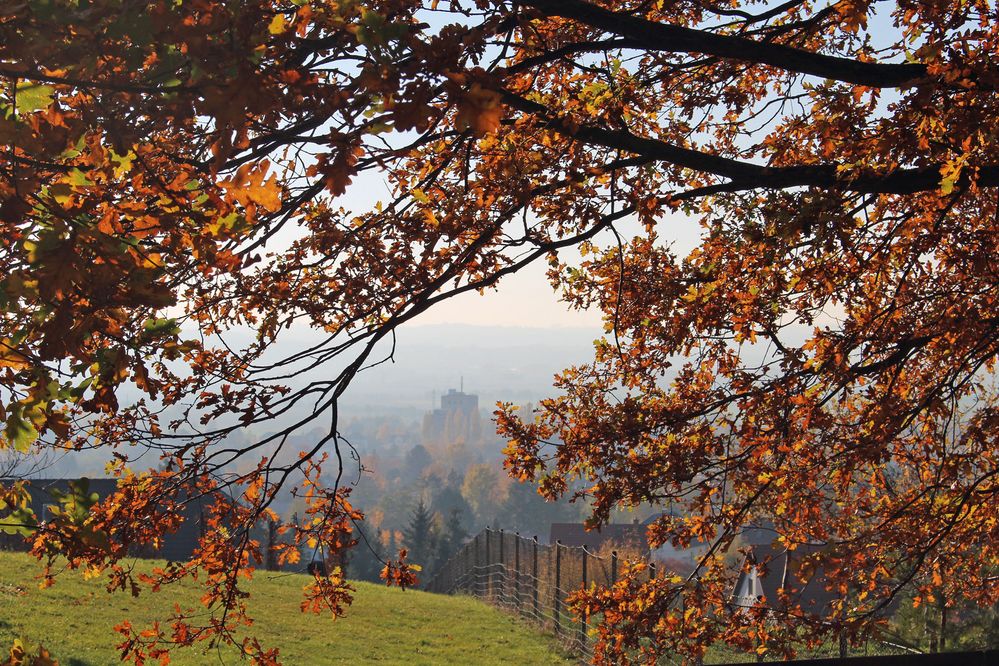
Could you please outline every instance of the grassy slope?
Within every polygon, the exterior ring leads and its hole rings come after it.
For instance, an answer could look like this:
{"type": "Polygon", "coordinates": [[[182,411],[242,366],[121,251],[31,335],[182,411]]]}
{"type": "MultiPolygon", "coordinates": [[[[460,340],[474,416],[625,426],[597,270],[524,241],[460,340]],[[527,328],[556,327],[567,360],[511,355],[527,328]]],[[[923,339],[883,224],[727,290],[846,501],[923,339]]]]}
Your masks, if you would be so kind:
{"type": "MultiPolygon", "coordinates": [[[[250,610],[258,619],[253,629],[264,646],[280,648],[282,661],[289,666],[349,663],[420,664],[569,664],[571,660],[555,648],[552,642],[529,626],[472,598],[441,596],[358,583],[355,600],[346,617],[336,621],[300,612],[301,589],[307,578],[296,574],[272,578],[262,571],[249,586],[252,595],[250,610]]],[[[192,585],[135,599],[121,594],[107,595],[100,580],[85,581],[75,572],[65,572],[51,589],[39,590],[33,577],[38,573],[38,562],[22,554],[0,553],[0,650],[5,650],[19,636],[46,646],[63,666],[101,666],[118,663],[113,626],[127,617],[137,627],[166,616],[175,601],[183,607],[196,604],[197,594],[192,585]]],[[[218,657],[195,648],[176,652],[171,663],[185,665],[218,664],[218,657]]],[[[240,663],[234,652],[223,653],[227,664],[240,663]]]]}

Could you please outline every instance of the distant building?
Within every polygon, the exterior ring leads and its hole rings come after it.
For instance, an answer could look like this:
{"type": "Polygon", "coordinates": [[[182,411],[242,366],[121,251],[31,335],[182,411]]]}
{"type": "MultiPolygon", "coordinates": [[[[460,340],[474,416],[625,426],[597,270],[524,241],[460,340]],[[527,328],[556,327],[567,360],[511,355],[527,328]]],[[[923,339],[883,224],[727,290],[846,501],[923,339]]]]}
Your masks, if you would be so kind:
{"type": "MultiPolygon", "coordinates": [[[[669,569],[685,575],[694,570],[701,558],[708,550],[710,543],[704,542],[694,542],[685,548],[674,546],[671,542],[667,542],[650,552],[650,560],[665,564],[669,569]]],[[[748,525],[743,527],[737,536],[733,547],[737,549],[746,547],[767,546],[775,539],[777,535],[770,525],[748,525]]],[[[666,514],[658,514],[652,516],[645,521],[646,525],[666,514]]],[[[670,514],[678,517],[677,513],[670,514]]]]}
{"type": "Polygon", "coordinates": [[[640,523],[637,519],[632,523],[624,523],[603,525],[598,529],[587,531],[582,523],[551,523],[549,539],[552,544],[559,542],[563,545],[575,547],[584,547],[589,551],[594,553],[603,548],[605,544],[612,543],[614,547],[625,547],[636,548],[647,555],[649,550],[646,534],[646,523],[640,523]]]}
{"type": "Polygon", "coordinates": [[[434,409],[425,415],[423,423],[423,438],[425,442],[454,442],[460,440],[466,442],[477,440],[481,432],[479,413],[478,396],[466,393],[462,390],[456,390],[452,388],[445,394],[441,396],[441,407],[434,409]]]}
{"type": "Polygon", "coordinates": [[[447,393],[441,396],[441,411],[445,413],[461,412],[468,413],[478,412],[478,396],[453,389],[449,389],[447,393]]]}
{"type": "MultiPolygon", "coordinates": [[[[703,543],[694,543],[686,548],[678,548],[668,542],[654,549],[650,549],[647,539],[647,529],[650,523],[666,514],[654,514],[641,522],[636,519],[631,523],[606,524],[595,530],[587,531],[582,523],[552,523],[550,533],[550,543],[558,541],[567,546],[582,546],[594,553],[609,544],[616,548],[626,548],[639,551],[643,557],[684,575],[694,570],[698,561],[706,551],[709,544],[703,543]]],[[[742,544],[751,547],[759,545],[768,546],[775,537],[773,530],[766,527],[747,526],[740,534],[742,544]]]]}
{"type": "MultiPolygon", "coordinates": [[[[134,555],[159,558],[174,561],[184,561],[190,559],[203,532],[202,521],[202,501],[198,500],[184,503],[183,515],[184,521],[176,532],[164,535],[162,546],[156,551],[138,551],[134,555]]],[[[50,507],[58,504],[57,494],[70,492],[70,484],[78,479],[29,479],[28,491],[31,499],[31,507],[39,523],[47,520],[50,514],[50,507]]],[[[112,494],[117,486],[117,479],[88,479],[88,493],[96,493],[100,501],[112,494]]],[[[0,532],[0,550],[26,551],[30,548],[23,537],[0,532]]],[[[11,483],[11,479],[0,479],[0,483],[11,483]]]]}
{"type": "Polygon", "coordinates": [[[732,596],[732,604],[738,607],[751,608],[763,599],[768,608],[778,609],[782,606],[781,591],[786,595],[790,606],[800,605],[803,611],[821,616],[828,613],[830,604],[837,596],[826,588],[826,579],[821,568],[808,572],[802,565],[803,558],[815,552],[820,547],[803,545],[793,551],[775,548],[771,545],[753,545],[743,562],[744,571],[740,575],[735,585],[732,596]]]}

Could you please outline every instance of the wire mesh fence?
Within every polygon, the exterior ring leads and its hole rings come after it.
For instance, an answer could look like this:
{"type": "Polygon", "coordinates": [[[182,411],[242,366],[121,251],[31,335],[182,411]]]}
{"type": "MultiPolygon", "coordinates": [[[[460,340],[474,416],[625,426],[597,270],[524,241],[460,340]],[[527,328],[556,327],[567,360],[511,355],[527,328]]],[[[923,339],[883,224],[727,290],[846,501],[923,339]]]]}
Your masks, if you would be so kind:
{"type": "MultiPolygon", "coordinates": [[[[426,591],[446,594],[465,593],[515,613],[553,633],[558,641],[587,661],[592,661],[594,638],[589,631],[599,619],[573,613],[566,602],[573,593],[594,584],[600,587],[609,587],[617,581],[620,568],[625,559],[646,561],[649,579],[658,576],[657,564],[636,552],[604,549],[597,553],[580,546],[567,546],[557,541],[553,544],[541,544],[536,537],[528,538],[501,530],[486,528],[469,541],[438,570],[425,586],[426,591]]],[[[917,656],[920,651],[894,641],[887,631],[881,640],[872,639],[851,650],[849,656],[902,655],[917,656]]],[[[665,657],[661,663],[672,664],[679,662],[665,657]]],[[[840,657],[848,656],[840,647],[840,657]]]]}
{"type": "MultiPolygon", "coordinates": [[[[569,649],[588,659],[592,659],[592,640],[589,634],[591,617],[574,615],[567,606],[567,599],[573,593],[594,583],[607,587],[617,580],[619,561],[617,550],[604,554],[594,553],[583,547],[539,543],[537,537],[528,539],[518,534],[487,528],[475,536],[430,579],[425,589],[432,592],[449,594],[467,593],[519,614],[551,631],[569,649]]],[[[653,564],[649,574],[656,575],[653,564]]]]}

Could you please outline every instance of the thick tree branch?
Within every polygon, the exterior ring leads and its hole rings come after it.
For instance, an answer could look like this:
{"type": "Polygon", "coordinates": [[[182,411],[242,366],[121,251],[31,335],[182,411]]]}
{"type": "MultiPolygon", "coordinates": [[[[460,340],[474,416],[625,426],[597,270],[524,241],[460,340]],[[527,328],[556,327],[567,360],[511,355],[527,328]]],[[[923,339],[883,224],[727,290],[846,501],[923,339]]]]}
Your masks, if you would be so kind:
{"type": "Polygon", "coordinates": [[[672,52],[693,52],[776,67],[787,71],[876,88],[908,87],[927,77],[927,68],[921,64],[892,64],[864,62],[852,59],[821,54],[778,44],[771,44],[732,35],[722,35],[706,31],[655,22],[625,13],[613,12],[581,0],[524,0],[523,4],[536,9],[546,16],[568,18],[601,30],[629,38],[649,50],[672,52]]]}
{"type": "MultiPolygon", "coordinates": [[[[820,164],[785,167],[769,167],[678,146],[655,139],[637,136],[626,130],[586,125],[578,125],[558,116],[545,106],[511,93],[504,93],[503,101],[513,108],[542,118],[548,128],[570,138],[610,148],[730,179],[726,192],[762,188],[819,187],[839,187],[849,191],[874,194],[909,194],[937,189],[941,180],[939,163],[918,168],[897,169],[884,174],[862,173],[858,175],[840,173],[838,164],[820,164]]],[[[977,182],[979,186],[992,187],[999,186],[999,163],[979,166],[977,182]]]]}

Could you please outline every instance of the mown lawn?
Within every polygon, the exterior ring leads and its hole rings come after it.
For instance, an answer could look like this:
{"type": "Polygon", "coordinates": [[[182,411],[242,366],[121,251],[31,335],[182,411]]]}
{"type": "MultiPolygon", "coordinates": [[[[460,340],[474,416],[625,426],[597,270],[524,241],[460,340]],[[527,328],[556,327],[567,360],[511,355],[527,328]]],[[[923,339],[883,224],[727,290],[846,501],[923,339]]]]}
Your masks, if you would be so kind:
{"type": "MultiPolygon", "coordinates": [[[[257,620],[252,631],[266,647],[279,647],[282,661],[289,666],[335,664],[566,664],[574,661],[532,626],[472,598],[435,595],[412,590],[404,591],[358,582],[355,601],[344,618],[338,620],[300,613],[299,606],[306,576],[259,573],[248,587],[252,595],[250,610],[257,620]]],[[[112,627],[127,617],[136,628],[166,617],[175,602],[187,607],[195,605],[199,595],[192,585],[135,598],[105,592],[101,579],[86,581],[76,572],[60,574],[54,587],[40,591],[35,578],[40,568],[38,562],[22,554],[0,552],[0,660],[16,637],[43,644],[63,666],[101,666],[120,663],[115,646],[119,640],[112,627]]],[[[175,651],[171,664],[199,666],[209,664],[237,664],[241,661],[236,650],[205,653],[198,647],[175,651]]]]}

